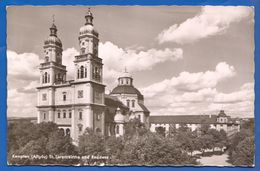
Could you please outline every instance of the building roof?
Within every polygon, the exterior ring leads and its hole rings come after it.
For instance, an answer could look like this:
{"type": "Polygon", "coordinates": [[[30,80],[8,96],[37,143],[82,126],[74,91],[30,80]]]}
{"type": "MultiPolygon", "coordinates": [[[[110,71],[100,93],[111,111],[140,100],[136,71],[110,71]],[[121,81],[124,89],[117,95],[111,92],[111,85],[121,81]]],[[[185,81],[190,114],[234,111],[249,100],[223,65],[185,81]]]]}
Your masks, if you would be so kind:
{"type": "Polygon", "coordinates": [[[227,116],[224,111],[225,110],[220,110],[219,115],[218,113],[218,117],[227,117],[227,116]]]}
{"type": "Polygon", "coordinates": [[[150,113],[150,111],[148,110],[144,104],[140,103],[137,104],[142,108],[142,110],[145,112],[150,113]]]}
{"type": "Polygon", "coordinates": [[[108,106],[118,107],[126,109],[130,109],[125,105],[116,97],[105,94],[105,105],[108,106]]]}
{"type": "Polygon", "coordinates": [[[130,85],[118,85],[118,86],[114,88],[110,94],[137,94],[139,98],[140,97],[142,100],[143,98],[143,96],[138,89],[137,90],[134,86],[130,85]]]}
{"type": "Polygon", "coordinates": [[[151,123],[156,123],[160,124],[167,123],[178,124],[176,123],[182,124],[180,123],[187,124],[199,124],[203,123],[207,124],[216,123],[217,121],[217,115],[165,115],[161,116],[150,116],[149,121],[151,123]]]}

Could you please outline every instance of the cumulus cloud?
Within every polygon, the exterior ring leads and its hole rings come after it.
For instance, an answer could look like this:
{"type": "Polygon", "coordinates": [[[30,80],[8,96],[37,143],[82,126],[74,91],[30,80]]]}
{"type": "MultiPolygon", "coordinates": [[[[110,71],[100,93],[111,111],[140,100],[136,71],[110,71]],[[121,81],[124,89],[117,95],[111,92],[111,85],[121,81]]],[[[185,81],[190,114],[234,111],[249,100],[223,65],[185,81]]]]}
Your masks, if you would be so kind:
{"type": "Polygon", "coordinates": [[[202,8],[199,14],[192,18],[187,19],[187,20],[180,24],[175,24],[164,30],[159,34],[157,38],[160,43],[169,42],[173,42],[181,44],[190,43],[194,42],[198,40],[219,34],[223,33],[229,28],[230,24],[241,21],[250,15],[253,11],[253,7],[237,6],[206,6],[202,8]]]}
{"type": "Polygon", "coordinates": [[[192,73],[186,72],[180,73],[177,77],[173,77],[140,89],[145,97],[145,103],[150,110],[152,115],[180,115],[187,114],[191,115],[206,114],[216,114],[221,109],[225,109],[227,113],[233,116],[253,116],[254,112],[254,90],[253,83],[246,83],[240,87],[238,91],[228,93],[224,93],[217,90],[217,85],[222,81],[234,77],[236,73],[234,67],[229,65],[225,62],[221,62],[215,66],[215,70],[208,71],[196,73],[192,73]]]}
{"type": "Polygon", "coordinates": [[[106,83],[113,83],[119,75],[124,69],[126,67],[129,72],[133,72],[152,69],[156,65],[168,61],[175,61],[179,60],[183,58],[183,50],[180,48],[174,48],[172,49],[166,48],[162,50],[158,49],[138,50],[135,49],[142,49],[144,48],[139,48],[135,46],[133,47],[124,49],[119,47],[111,42],[107,41],[107,42],[99,44],[99,56],[103,59],[104,67],[104,78],[106,83]]]}
{"type": "Polygon", "coordinates": [[[212,88],[216,86],[218,82],[219,82],[225,79],[232,77],[236,74],[235,69],[234,67],[229,65],[225,62],[221,62],[216,65],[216,67],[214,71],[210,71],[194,73],[186,72],[187,71],[182,72],[176,77],[172,77],[171,79],[167,79],[157,83],[155,83],[143,89],[143,91],[148,97],[152,97],[160,92],[169,91],[173,89],[181,91],[192,91],[199,90],[205,88],[212,88]]]}
{"type": "Polygon", "coordinates": [[[8,77],[14,77],[17,79],[27,79],[31,80],[38,79],[39,77],[39,73],[37,67],[38,69],[40,59],[39,56],[33,53],[27,53],[17,54],[16,52],[8,50],[7,53],[7,57],[8,73],[8,77]]]}

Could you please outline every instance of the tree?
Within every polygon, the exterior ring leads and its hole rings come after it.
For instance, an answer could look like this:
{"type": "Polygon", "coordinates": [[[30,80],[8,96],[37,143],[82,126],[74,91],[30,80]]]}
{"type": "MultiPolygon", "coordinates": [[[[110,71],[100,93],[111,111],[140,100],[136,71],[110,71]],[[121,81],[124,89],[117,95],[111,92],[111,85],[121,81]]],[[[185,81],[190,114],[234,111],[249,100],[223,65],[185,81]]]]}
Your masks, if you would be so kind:
{"type": "Polygon", "coordinates": [[[131,119],[129,122],[124,125],[125,132],[124,137],[127,138],[131,138],[133,136],[141,136],[148,132],[148,131],[145,126],[144,123],[142,123],[139,119],[135,118],[136,119],[131,119]]]}
{"type": "Polygon", "coordinates": [[[254,163],[254,137],[252,136],[246,138],[237,145],[237,146],[231,154],[231,161],[234,165],[241,166],[252,166],[254,163]]]}
{"type": "Polygon", "coordinates": [[[164,127],[160,126],[155,128],[156,133],[157,133],[162,136],[165,137],[166,133],[166,129],[164,127]]]}
{"type": "MultiPolygon", "coordinates": [[[[88,128],[87,128],[82,136],[79,137],[79,147],[78,145],[79,150],[79,154],[83,156],[97,156],[102,155],[102,156],[106,154],[104,137],[103,136],[99,134],[95,134],[93,130],[88,128]]],[[[82,164],[85,165],[90,165],[107,162],[105,161],[93,158],[88,158],[84,160],[82,160],[82,164]]]]}
{"type": "Polygon", "coordinates": [[[55,123],[47,122],[42,123],[38,124],[33,124],[29,122],[24,123],[20,123],[10,124],[8,127],[8,137],[11,139],[8,139],[8,162],[11,164],[61,164],[59,163],[74,164],[75,161],[66,160],[66,163],[61,160],[51,159],[48,157],[51,155],[64,155],[77,154],[74,146],[71,142],[70,137],[61,136],[63,135],[59,131],[58,127],[55,123]],[[34,158],[32,157],[20,159],[15,158],[11,157],[14,155],[41,156],[41,155],[46,157],[42,158],[34,158]]]}
{"type": "Polygon", "coordinates": [[[147,133],[142,136],[137,137],[137,136],[127,140],[121,154],[121,159],[122,164],[139,165],[177,165],[194,164],[196,163],[195,159],[190,156],[184,151],[180,148],[179,149],[179,144],[171,138],[161,136],[161,135],[154,133],[147,133]]]}

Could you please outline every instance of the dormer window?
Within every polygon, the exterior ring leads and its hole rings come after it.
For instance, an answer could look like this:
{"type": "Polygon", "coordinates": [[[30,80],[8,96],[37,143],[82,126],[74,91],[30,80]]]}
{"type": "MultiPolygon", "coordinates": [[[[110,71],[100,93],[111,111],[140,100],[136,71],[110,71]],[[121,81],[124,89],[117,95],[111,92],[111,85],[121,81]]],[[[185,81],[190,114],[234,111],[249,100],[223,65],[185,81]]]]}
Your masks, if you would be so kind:
{"type": "Polygon", "coordinates": [[[135,105],[135,100],[132,100],[132,106],[134,109],[135,105]]]}

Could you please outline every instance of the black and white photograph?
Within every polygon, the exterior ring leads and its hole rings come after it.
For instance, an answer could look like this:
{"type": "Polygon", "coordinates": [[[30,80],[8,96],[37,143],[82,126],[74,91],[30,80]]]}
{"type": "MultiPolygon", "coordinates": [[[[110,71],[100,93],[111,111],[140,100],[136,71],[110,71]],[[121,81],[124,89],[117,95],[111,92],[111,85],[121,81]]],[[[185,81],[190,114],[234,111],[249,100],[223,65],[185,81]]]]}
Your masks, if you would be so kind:
{"type": "Polygon", "coordinates": [[[255,167],[254,104],[255,99],[254,82],[255,65],[254,60],[254,7],[247,6],[101,6],[7,6],[7,130],[7,165],[108,166],[226,166],[231,167],[240,166],[255,167]]]}

